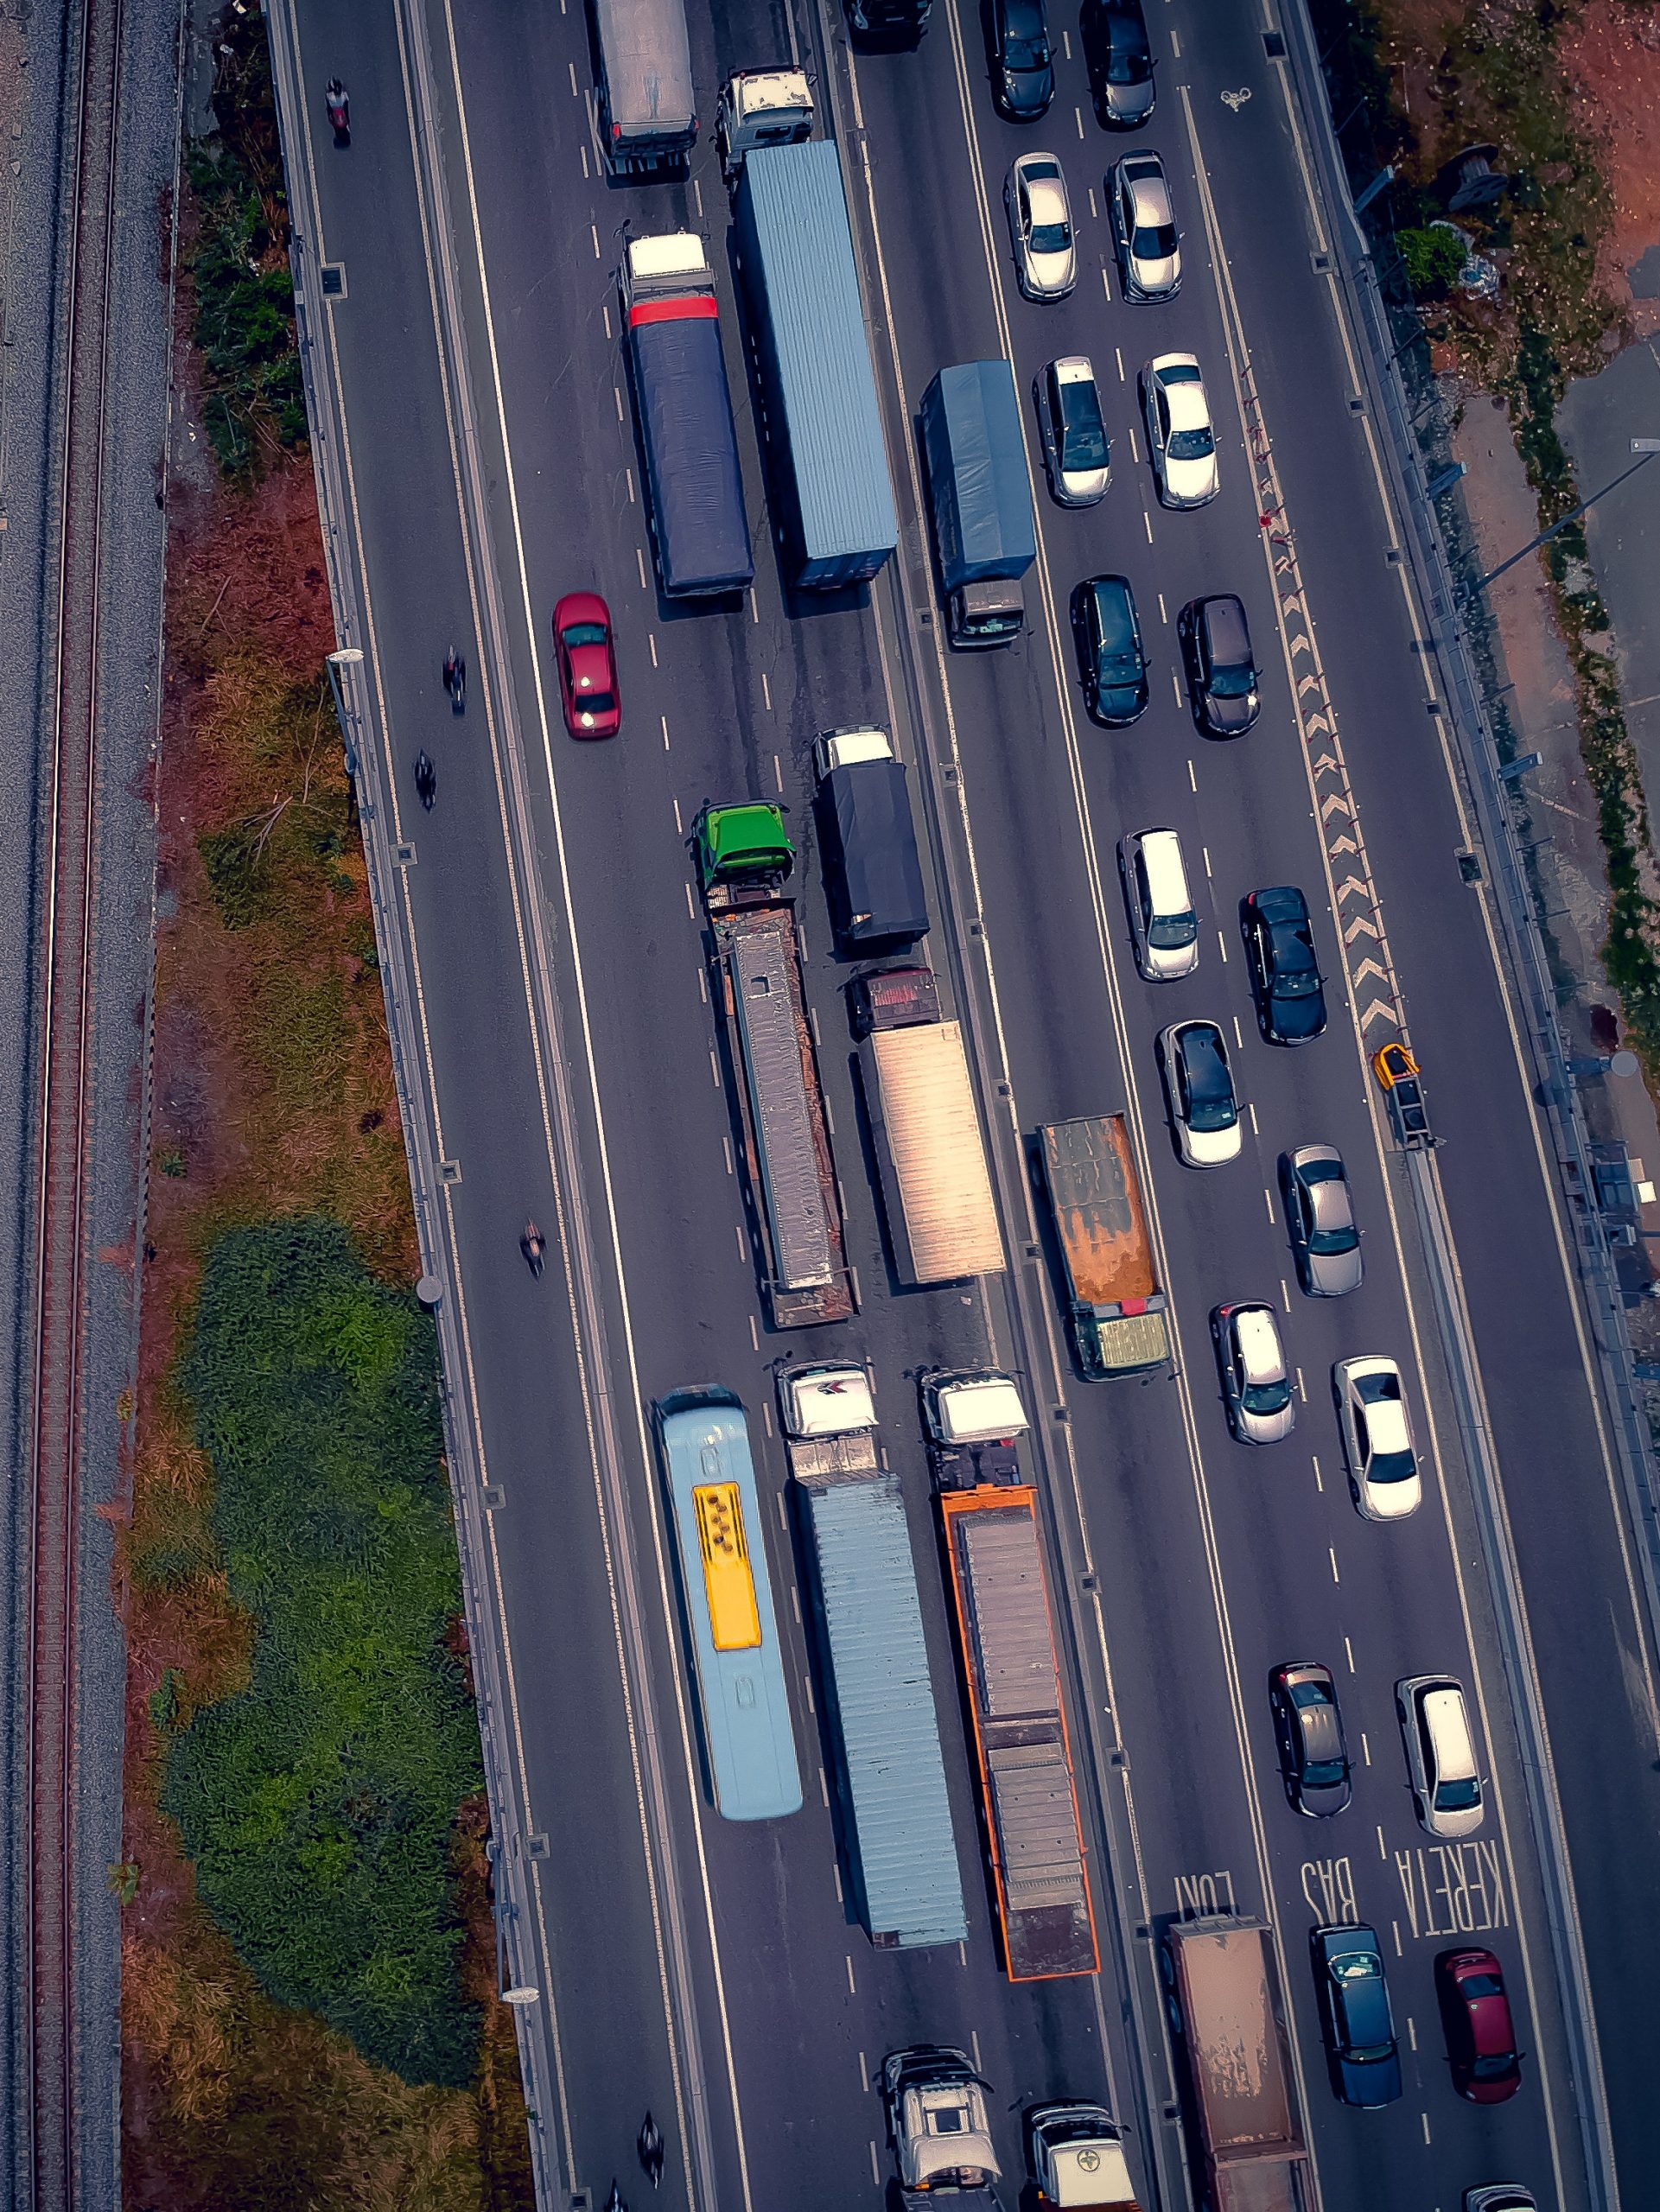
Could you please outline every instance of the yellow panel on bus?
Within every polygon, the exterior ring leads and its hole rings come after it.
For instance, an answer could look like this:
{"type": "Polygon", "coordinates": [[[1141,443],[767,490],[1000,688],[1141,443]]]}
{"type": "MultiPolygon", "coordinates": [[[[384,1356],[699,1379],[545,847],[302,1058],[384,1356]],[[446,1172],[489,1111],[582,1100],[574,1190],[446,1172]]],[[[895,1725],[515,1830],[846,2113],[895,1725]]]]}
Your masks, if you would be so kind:
{"type": "Polygon", "coordinates": [[[713,1643],[717,1652],[757,1648],[761,1641],[753,1573],[750,1564],[738,1484],[728,1482],[693,1487],[692,1495],[703,1562],[713,1643]]]}

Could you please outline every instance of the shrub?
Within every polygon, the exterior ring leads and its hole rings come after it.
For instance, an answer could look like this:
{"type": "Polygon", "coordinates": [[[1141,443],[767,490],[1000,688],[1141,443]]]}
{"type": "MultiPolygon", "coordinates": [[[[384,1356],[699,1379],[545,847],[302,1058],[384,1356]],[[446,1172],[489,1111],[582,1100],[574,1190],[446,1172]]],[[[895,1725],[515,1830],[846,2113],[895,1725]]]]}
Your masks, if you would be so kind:
{"type": "Polygon", "coordinates": [[[1413,296],[1421,303],[1446,299],[1453,289],[1466,257],[1465,245],[1456,232],[1445,227],[1404,228],[1396,234],[1413,296]]]}
{"type": "Polygon", "coordinates": [[[220,920],[227,930],[246,929],[267,912],[270,904],[270,869],[265,848],[255,824],[238,823],[223,830],[199,835],[197,847],[220,920]]]}
{"type": "Polygon", "coordinates": [[[480,1783],[477,1731],[461,1665],[445,1644],[461,1594],[441,1450],[436,1338],[429,1317],[367,1274],[337,1224],[304,1219],[227,1232],[210,1251],[184,1382],[217,1484],[213,1517],[235,1599],[255,1619],[251,1674],[246,1691],[198,1713],[171,1749],[162,1802],[181,1822],[202,1897],[273,1999],[319,2013],[369,2057],[410,2082],[460,2087],[474,2078],[480,2021],[457,1980],[461,1932],[451,1891],[450,1847],[458,1807],[480,1783]]]}

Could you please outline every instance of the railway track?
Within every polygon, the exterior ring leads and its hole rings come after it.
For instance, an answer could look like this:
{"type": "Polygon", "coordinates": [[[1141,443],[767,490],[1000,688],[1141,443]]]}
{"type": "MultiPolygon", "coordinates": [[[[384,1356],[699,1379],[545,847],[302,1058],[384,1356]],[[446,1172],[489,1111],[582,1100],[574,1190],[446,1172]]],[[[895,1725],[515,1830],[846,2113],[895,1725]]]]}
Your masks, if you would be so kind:
{"type": "Polygon", "coordinates": [[[116,143],[124,0],[85,0],[68,22],[63,79],[64,174],[73,198],[56,302],[61,331],[51,482],[54,505],[46,618],[41,907],[33,1283],[32,1401],[23,1471],[29,1486],[31,1591],[27,1709],[28,1865],[23,2138],[19,2177],[25,2212],[67,2212],[77,2202],[74,1970],[77,1573],[83,1427],[83,1360],[89,1268],[98,728],[111,289],[117,209],[116,143]]]}

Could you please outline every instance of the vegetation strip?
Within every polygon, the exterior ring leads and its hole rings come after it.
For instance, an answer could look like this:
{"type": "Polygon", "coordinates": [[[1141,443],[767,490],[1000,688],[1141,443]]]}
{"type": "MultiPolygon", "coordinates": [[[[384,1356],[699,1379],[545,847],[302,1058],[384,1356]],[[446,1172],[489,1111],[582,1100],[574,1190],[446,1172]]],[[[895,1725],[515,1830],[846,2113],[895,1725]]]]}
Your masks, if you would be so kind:
{"type": "Polygon", "coordinates": [[[124,1860],[110,1876],[124,1909],[124,2194],[154,2212],[308,2206],[319,2212],[516,2212],[532,2200],[512,2016],[499,2001],[485,1815],[441,1431],[435,1331],[410,1294],[417,1252],[360,845],[322,665],[334,640],[299,391],[264,22],[232,10],[219,29],[218,138],[189,162],[176,359],[183,419],[205,424],[210,439],[180,455],[170,497],[152,1175],[130,1511],[118,1555],[130,1655],[124,1860]]]}

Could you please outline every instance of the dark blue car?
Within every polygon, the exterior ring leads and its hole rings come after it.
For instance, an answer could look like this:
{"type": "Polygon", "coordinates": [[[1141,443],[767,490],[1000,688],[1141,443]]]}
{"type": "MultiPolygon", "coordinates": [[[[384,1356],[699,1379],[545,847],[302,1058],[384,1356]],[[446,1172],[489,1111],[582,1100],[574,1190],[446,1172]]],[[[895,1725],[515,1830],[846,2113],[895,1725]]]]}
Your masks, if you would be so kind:
{"type": "Polygon", "coordinates": [[[1268,1042],[1292,1046],[1318,1038],[1326,1028],[1326,1009],[1307,900],[1297,887],[1282,886],[1254,891],[1241,902],[1241,924],[1260,1030],[1268,1042]]]}
{"type": "Polygon", "coordinates": [[[1402,2080],[1382,1955],[1375,1932],[1364,1923],[1317,1927],[1310,1934],[1319,2005],[1333,2090],[1339,2099],[1354,2107],[1374,2109],[1399,2100],[1402,2094],[1402,2080]]]}
{"type": "Polygon", "coordinates": [[[1044,0],[992,0],[990,13],[991,76],[994,101],[1002,115],[1012,122],[1036,121],[1046,112],[1054,96],[1055,79],[1044,0]]]}

